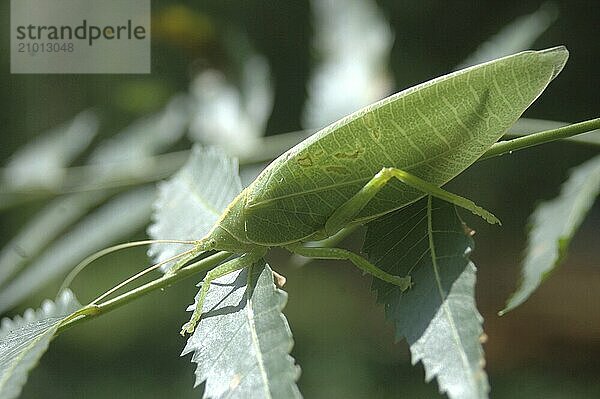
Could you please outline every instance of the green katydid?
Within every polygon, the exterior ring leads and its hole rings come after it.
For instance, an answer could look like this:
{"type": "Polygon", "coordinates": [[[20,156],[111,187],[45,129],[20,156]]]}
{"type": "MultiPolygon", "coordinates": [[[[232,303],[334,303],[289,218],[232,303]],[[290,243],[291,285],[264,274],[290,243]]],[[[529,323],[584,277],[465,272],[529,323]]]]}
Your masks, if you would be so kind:
{"type": "MultiPolygon", "coordinates": [[[[181,332],[192,333],[202,313],[202,307],[212,281],[224,275],[251,265],[264,256],[270,247],[284,247],[292,252],[311,258],[348,260],[365,272],[405,290],[411,286],[410,276],[393,276],[379,269],[361,256],[345,249],[335,248],[306,247],[301,243],[331,237],[346,227],[367,222],[413,202],[426,195],[436,196],[469,210],[492,223],[499,222],[494,216],[469,200],[439,188],[473,163],[498,140],[540,94],[562,69],[568,57],[568,52],[564,46],[540,51],[526,51],[443,76],[393,95],[354,113],[314,134],[276,159],[230,203],[210,232],[196,243],[196,251],[223,250],[242,255],[211,269],[205,277],[193,315],[181,332]]],[[[184,258],[172,270],[185,265],[184,258]]]]}
{"type": "Polygon", "coordinates": [[[484,154],[522,114],[562,69],[568,57],[566,48],[561,46],[541,51],[526,51],[455,72],[402,91],[356,112],[321,130],[277,158],[247,187],[231,202],[206,236],[193,242],[194,248],[159,264],[178,259],[168,273],[175,273],[190,260],[203,252],[215,250],[225,251],[240,255],[211,269],[204,279],[193,316],[183,327],[182,333],[191,333],[202,314],[202,307],[212,281],[227,274],[251,265],[264,256],[271,247],[283,247],[294,253],[311,258],[348,260],[364,272],[406,290],[412,285],[410,276],[394,276],[378,268],[360,255],[341,248],[305,246],[305,242],[322,240],[333,236],[347,227],[363,224],[409,204],[426,195],[435,196],[467,209],[491,223],[500,223],[496,217],[467,199],[439,188],[460,173],[484,154]]]}

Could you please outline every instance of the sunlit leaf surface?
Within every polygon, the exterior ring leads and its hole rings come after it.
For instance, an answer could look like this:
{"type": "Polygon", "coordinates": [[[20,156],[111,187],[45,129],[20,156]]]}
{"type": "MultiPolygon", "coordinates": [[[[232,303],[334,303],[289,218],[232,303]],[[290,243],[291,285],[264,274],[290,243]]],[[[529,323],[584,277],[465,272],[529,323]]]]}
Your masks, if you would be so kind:
{"type": "MultiPolygon", "coordinates": [[[[227,275],[213,282],[204,305],[205,314],[187,344],[183,354],[194,352],[193,361],[197,363],[196,385],[206,381],[205,397],[215,398],[226,397],[235,398],[300,397],[295,383],[300,373],[289,353],[293,345],[291,333],[281,310],[285,304],[287,295],[275,287],[271,270],[264,262],[241,271],[227,275]]],[[[196,146],[187,164],[172,179],[160,186],[160,194],[155,206],[154,222],[149,229],[150,236],[156,238],[199,239],[206,234],[229,203],[242,190],[237,168],[237,163],[215,148],[204,149],[196,146]]],[[[155,260],[165,259],[183,251],[185,247],[164,244],[153,246],[150,251],[155,260]]]]}
{"type": "MultiPolygon", "coordinates": [[[[149,235],[155,239],[195,240],[203,238],[208,232],[225,208],[241,190],[241,184],[238,172],[237,162],[227,157],[222,151],[215,148],[203,149],[196,145],[188,162],[171,179],[159,185],[159,195],[154,207],[153,222],[148,229],[149,235]]],[[[191,247],[178,244],[152,244],[148,254],[157,262],[167,259],[191,247]]],[[[162,268],[168,269],[169,263],[162,268]]]]}
{"type": "Polygon", "coordinates": [[[281,312],[287,300],[287,294],[276,287],[273,281],[273,275],[270,267],[263,262],[238,272],[232,273],[214,281],[204,304],[205,314],[185,347],[183,354],[193,353],[192,360],[199,365],[196,370],[196,385],[206,381],[204,398],[297,398],[301,397],[295,382],[299,378],[300,371],[289,354],[293,345],[292,335],[285,317],[281,312]]]}
{"type": "Polygon", "coordinates": [[[29,371],[35,366],[48,347],[62,320],[67,316],[80,308],[81,306],[72,292],[67,290],[62,292],[55,302],[47,300],[36,310],[30,309],[25,312],[23,316],[18,316],[12,319],[3,319],[0,328],[0,397],[4,399],[10,399],[18,397],[27,379],[29,371]]]}

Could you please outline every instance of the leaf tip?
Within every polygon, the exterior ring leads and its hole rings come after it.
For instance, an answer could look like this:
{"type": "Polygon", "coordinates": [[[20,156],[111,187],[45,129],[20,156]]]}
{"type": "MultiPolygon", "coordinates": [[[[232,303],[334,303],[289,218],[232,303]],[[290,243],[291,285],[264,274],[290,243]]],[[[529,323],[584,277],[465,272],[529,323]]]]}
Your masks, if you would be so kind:
{"type": "Polygon", "coordinates": [[[513,310],[524,302],[525,298],[519,298],[517,297],[517,293],[516,293],[510,298],[509,298],[505,305],[505,307],[501,310],[497,312],[497,315],[501,317],[506,315],[509,312],[513,310]]]}

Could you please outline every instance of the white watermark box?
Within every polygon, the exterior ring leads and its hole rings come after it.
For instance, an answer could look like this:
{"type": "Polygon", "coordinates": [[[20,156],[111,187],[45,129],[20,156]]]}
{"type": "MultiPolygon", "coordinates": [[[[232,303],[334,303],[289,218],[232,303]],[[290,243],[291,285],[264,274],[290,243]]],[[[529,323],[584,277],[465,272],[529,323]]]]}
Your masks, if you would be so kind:
{"type": "Polygon", "coordinates": [[[11,0],[11,51],[11,73],[150,73],[150,0],[11,0]]]}

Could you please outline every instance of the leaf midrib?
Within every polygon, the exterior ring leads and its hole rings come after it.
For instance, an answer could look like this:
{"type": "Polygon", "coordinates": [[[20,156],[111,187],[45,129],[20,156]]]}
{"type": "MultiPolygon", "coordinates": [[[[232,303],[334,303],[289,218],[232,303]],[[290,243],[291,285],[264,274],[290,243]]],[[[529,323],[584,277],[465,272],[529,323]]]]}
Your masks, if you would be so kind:
{"type": "Polygon", "coordinates": [[[218,217],[221,213],[206,200],[201,193],[197,191],[197,187],[192,183],[194,183],[192,177],[188,173],[184,173],[182,176],[190,190],[190,194],[207,210],[215,216],[218,217]]]}
{"type": "MultiPolygon", "coordinates": [[[[456,343],[461,359],[462,363],[467,375],[472,375],[470,367],[466,353],[462,349],[462,343],[458,331],[447,302],[441,282],[438,267],[434,240],[433,238],[432,215],[432,197],[429,195],[427,204],[428,222],[428,233],[433,270],[439,295],[440,295],[441,305],[448,320],[451,329],[452,335],[456,343]]],[[[473,384],[473,388],[476,388],[472,381],[469,383],[473,384]]]]}
{"type": "MultiPolygon", "coordinates": [[[[257,362],[260,372],[261,377],[263,381],[263,386],[265,390],[266,397],[270,399],[272,398],[271,393],[268,387],[268,376],[263,364],[264,362],[262,355],[261,348],[254,319],[253,310],[253,303],[251,295],[247,295],[248,300],[247,309],[247,314],[250,332],[251,332],[251,337],[253,344],[258,350],[255,351],[257,362]]],[[[247,275],[247,279],[246,290],[251,286],[252,270],[254,266],[248,267],[247,275]]]]}

